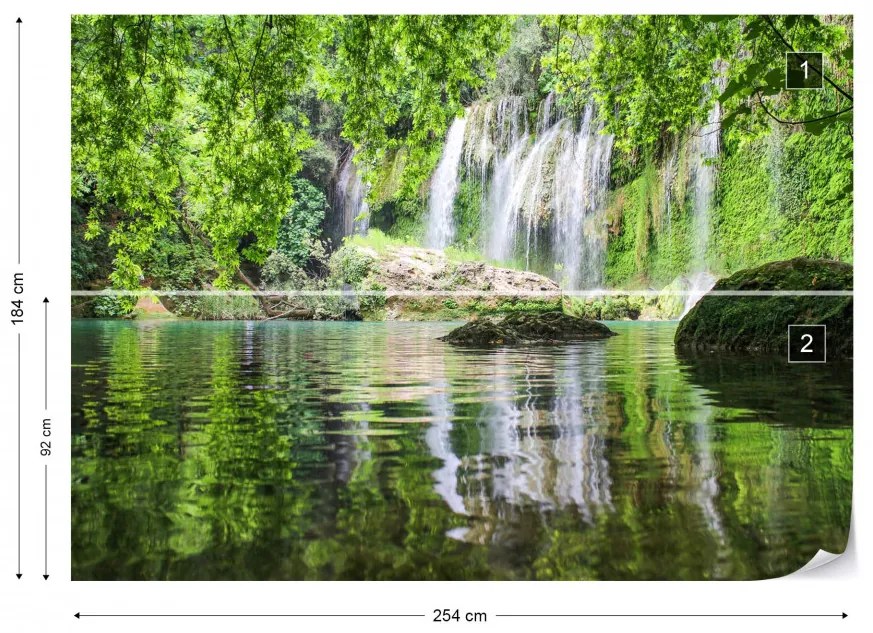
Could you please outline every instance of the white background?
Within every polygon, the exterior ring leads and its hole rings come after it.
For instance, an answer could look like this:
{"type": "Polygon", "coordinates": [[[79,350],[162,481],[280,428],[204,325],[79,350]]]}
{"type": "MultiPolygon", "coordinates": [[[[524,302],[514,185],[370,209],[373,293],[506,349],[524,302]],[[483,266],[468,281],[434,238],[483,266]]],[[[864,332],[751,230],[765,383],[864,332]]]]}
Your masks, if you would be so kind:
{"type": "Polygon", "coordinates": [[[655,631],[818,630],[872,630],[870,522],[871,420],[871,343],[866,331],[871,325],[871,190],[870,85],[871,12],[863,2],[625,2],[430,2],[270,2],[260,1],[46,2],[5,0],[0,11],[0,66],[2,234],[0,257],[0,303],[8,306],[13,271],[25,272],[25,325],[16,330],[4,316],[0,321],[2,417],[0,421],[0,631],[110,631],[195,630],[234,631],[255,626],[260,630],[334,630],[388,631],[464,629],[577,631],[596,628],[655,631]],[[147,12],[166,13],[413,12],[628,13],[663,12],[674,13],[855,13],[855,91],[860,109],[855,117],[856,150],[855,267],[857,336],[855,340],[855,472],[853,532],[848,553],[835,562],[808,574],[761,582],[502,582],[453,583],[225,582],[70,582],[69,413],[70,409],[69,246],[69,13],[147,12]],[[431,617],[412,619],[219,619],[73,618],[74,613],[430,613],[438,607],[488,612],[487,624],[433,623],[431,617]],[[845,611],[849,618],[741,618],[499,619],[496,613],[705,613],[838,614],[845,611]],[[16,266],[16,17],[22,17],[22,264],[16,266]],[[16,332],[22,332],[22,580],[16,580],[16,332]],[[49,297],[49,412],[54,426],[53,455],[47,460],[38,453],[43,413],[43,297],[49,297]],[[49,463],[49,580],[43,580],[43,464],[49,463]]]}

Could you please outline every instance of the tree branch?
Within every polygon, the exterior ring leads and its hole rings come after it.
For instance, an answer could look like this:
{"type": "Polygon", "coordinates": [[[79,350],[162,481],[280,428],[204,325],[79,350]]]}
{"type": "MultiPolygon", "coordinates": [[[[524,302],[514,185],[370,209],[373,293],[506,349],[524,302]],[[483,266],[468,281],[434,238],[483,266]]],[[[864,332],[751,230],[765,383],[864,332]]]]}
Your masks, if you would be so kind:
{"type": "Polygon", "coordinates": [[[759,87],[756,91],[759,103],[766,114],[774,120],[782,124],[793,125],[798,125],[817,122],[834,118],[852,110],[854,106],[849,106],[848,108],[819,117],[811,119],[794,121],[784,120],[778,117],[771,112],[764,103],[761,94],[761,90],[759,87]]]}
{"type": "MultiPolygon", "coordinates": [[[[778,30],[769,15],[764,15],[763,17],[771,29],[783,44],[793,53],[799,54],[778,30]]],[[[808,66],[821,76],[823,80],[827,82],[841,94],[851,101],[853,101],[853,97],[845,91],[823,73],[824,72],[813,65],[808,66]]],[[[807,60],[800,55],[802,59],[807,60]]]]}

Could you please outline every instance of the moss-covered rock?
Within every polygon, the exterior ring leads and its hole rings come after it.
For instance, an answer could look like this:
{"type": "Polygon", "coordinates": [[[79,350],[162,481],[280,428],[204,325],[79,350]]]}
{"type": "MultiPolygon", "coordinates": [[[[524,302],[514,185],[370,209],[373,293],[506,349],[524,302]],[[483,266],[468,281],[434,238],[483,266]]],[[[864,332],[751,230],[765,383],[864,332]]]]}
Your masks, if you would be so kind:
{"type": "Polygon", "coordinates": [[[608,338],[616,334],[601,323],[556,312],[542,314],[520,313],[511,314],[501,319],[483,318],[474,320],[452,331],[439,339],[452,344],[467,346],[483,346],[533,344],[551,344],[563,342],[594,340],[608,338]]]}
{"type": "MultiPolygon", "coordinates": [[[[788,341],[788,324],[823,324],[827,326],[827,359],[851,358],[853,346],[852,296],[811,295],[723,296],[710,292],[681,320],[674,340],[679,349],[705,351],[735,351],[786,354],[788,341]]],[[[853,274],[851,265],[833,261],[798,258],[786,261],[774,262],[738,272],[717,282],[712,291],[837,291],[852,290],[853,274]]]]}

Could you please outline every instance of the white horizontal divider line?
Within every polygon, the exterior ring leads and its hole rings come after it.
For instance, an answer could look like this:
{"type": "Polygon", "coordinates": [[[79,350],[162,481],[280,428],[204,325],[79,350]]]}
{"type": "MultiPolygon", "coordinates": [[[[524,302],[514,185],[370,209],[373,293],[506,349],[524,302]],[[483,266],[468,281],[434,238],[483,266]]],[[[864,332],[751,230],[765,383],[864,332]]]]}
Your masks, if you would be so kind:
{"type": "MultiPolygon", "coordinates": [[[[104,290],[71,290],[71,297],[135,297],[166,296],[171,297],[234,296],[289,297],[352,297],[357,296],[414,297],[436,296],[441,297],[517,297],[550,298],[566,297],[583,298],[615,297],[653,297],[670,296],[685,297],[701,294],[691,290],[637,290],[617,289],[537,291],[515,290],[511,291],[485,290],[357,290],[350,289],[304,290],[165,290],[140,289],[136,290],[108,289],[104,290]]],[[[853,297],[853,290],[712,290],[704,294],[708,296],[743,297],[799,297],[806,296],[829,297],[853,297]]]]}

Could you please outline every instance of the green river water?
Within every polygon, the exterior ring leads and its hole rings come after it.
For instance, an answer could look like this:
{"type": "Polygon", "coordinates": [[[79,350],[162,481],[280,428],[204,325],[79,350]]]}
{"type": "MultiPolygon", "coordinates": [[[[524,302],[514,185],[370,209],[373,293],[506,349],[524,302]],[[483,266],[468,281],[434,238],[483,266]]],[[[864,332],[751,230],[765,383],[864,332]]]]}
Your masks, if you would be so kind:
{"type": "Polygon", "coordinates": [[[110,321],[84,320],[72,324],[72,573],[74,579],[226,580],[313,579],[744,579],[777,577],[797,570],[820,549],[840,553],[847,542],[852,490],[851,365],[788,365],[783,359],[719,356],[678,358],[672,346],[675,323],[609,323],[620,335],[605,341],[528,349],[458,350],[434,339],[457,324],[422,323],[110,321]]]}

